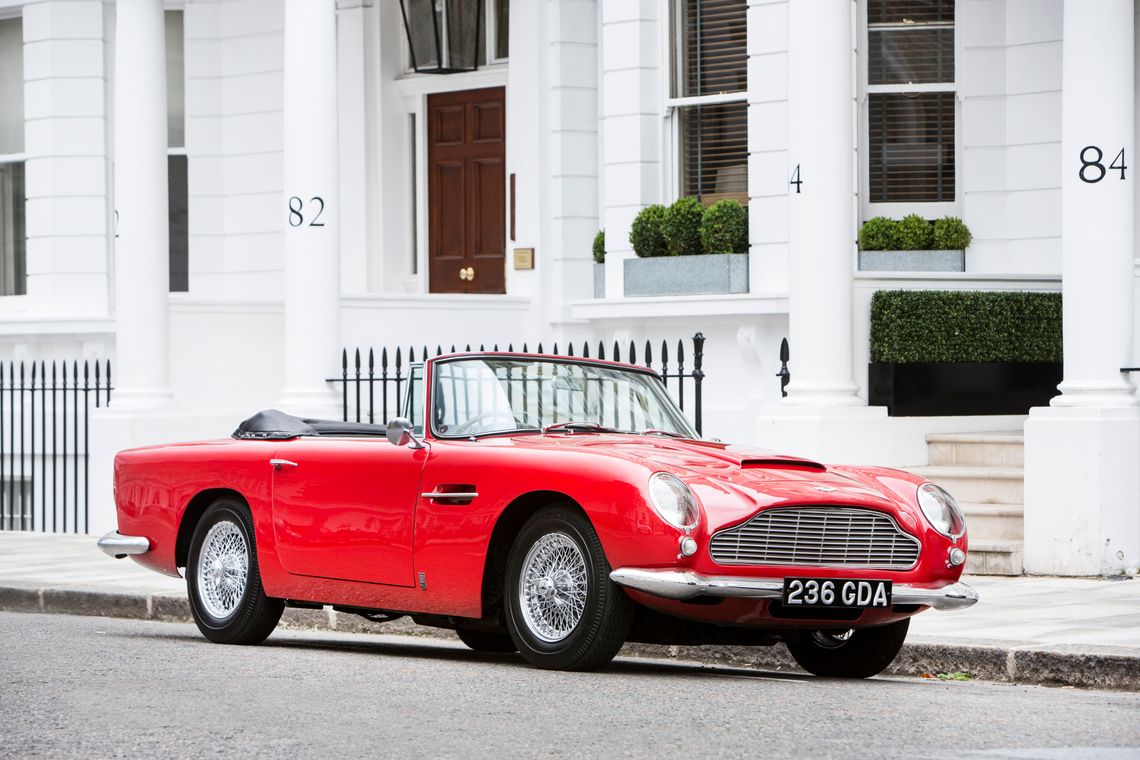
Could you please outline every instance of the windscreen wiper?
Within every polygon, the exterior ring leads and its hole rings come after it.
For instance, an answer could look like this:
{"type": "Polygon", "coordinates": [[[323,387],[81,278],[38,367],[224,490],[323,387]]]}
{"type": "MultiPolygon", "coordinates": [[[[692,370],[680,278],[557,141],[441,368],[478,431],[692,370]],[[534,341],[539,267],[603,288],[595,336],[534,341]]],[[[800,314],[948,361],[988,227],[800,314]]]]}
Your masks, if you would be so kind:
{"type": "Polygon", "coordinates": [[[619,433],[624,431],[589,422],[577,421],[567,421],[549,424],[542,429],[543,434],[555,431],[565,431],[572,434],[576,431],[593,432],[619,433]]]}
{"type": "Polygon", "coordinates": [[[645,435],[660,435],[672,438],[685,439],[690,439],[690,436],[671,431],[660,429],[646,429],[640,434],[645,435]]]}

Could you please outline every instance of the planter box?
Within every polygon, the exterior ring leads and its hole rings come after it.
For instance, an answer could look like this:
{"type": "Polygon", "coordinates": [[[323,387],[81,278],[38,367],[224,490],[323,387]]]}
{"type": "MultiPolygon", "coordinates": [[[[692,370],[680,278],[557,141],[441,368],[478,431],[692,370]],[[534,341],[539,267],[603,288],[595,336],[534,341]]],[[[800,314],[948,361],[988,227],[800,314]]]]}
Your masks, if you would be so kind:
{"type": "Polygon", "coordinates": [[[949,250],[869,251],[859,250],[859,271],[924,272],[964,272],[964,250],[949,250]]]}
{"type": "Polygon", "coordinates": [[[1057,385],[1062,381],[1062,363],[983,362],[979,363],[916,363],[912,364],[874,363],[869,364],[869,403],[873,406],[887,406],[890,416],[944,416],[1026,414],[1033,406],[1048,406],[1050,399],[1058,395],[1057,385]]]}
{"type": "Polygon", "coordinates": [[[604,263],[595,263],[593,267],[593,294],[596,299],[604,298],[605,294],[605,267],[604,263]]]}
{"type": "Polygon", "coordinates": [[[717,254],[625,259],[624,264],[624,296],[629,297],[710,294],[736,294],[748,292],[748,254],[717,254]]]}

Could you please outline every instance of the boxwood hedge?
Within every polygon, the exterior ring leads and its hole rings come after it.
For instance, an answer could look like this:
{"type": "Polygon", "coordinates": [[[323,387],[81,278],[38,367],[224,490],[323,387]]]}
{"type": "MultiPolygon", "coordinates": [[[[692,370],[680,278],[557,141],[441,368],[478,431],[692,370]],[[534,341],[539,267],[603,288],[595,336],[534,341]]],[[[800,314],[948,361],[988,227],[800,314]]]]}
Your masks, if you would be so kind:
{"type": "Polygon", "coordinates": [[[976,291],[878,291],[873,296],[871,306],[871,361],[901,363],[940,362],[1057,362],[1062,360],[1062,320],[1061,297],[1059,293],[976,291]]]}

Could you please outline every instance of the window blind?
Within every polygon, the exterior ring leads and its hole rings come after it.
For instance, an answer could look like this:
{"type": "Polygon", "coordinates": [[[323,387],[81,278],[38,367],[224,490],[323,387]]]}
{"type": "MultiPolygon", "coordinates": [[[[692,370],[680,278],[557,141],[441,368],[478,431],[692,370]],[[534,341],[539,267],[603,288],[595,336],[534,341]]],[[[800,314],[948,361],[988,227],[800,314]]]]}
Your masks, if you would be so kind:
{"type": "Polygon", "coordinates": [[[747,160],[748,156],[747,131],[747,103],[690,106],[680,109],[681,127],[682,195],[699,197],[706,204],[725,198],[732,198],[747,204],[747,160]]]}
{"type": "Polygon", "coordinates": [[[951,92],[920,92],[916,93],[869,93],[869,177],[870,202],[928,202],[951,201],[955,200],[955,94],[951,92]]]}
{"type": "Polygon", "coordinates": [[[747,86],[746,0],[682,0],[680,31],[682,51],[678,83],[681,97],[687,97],[745,91],[747,86]]]}

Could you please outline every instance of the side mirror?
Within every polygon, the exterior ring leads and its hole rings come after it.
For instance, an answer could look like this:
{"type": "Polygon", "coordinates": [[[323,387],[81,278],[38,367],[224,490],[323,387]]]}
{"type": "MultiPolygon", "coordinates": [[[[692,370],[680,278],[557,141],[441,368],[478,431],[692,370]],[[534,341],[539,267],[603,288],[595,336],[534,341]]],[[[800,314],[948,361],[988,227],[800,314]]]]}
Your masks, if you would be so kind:
{"type": "Polygon", "coordinates": [[[423,442],[417,439],[414,434],[414,429],[412,424],[407,418],[397,417],[389,421],[386,428],[386,436],[390,443],[397,446],[401,446],[409,445],[414,449],[424,448],[423,442]]]}

